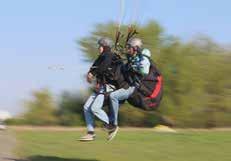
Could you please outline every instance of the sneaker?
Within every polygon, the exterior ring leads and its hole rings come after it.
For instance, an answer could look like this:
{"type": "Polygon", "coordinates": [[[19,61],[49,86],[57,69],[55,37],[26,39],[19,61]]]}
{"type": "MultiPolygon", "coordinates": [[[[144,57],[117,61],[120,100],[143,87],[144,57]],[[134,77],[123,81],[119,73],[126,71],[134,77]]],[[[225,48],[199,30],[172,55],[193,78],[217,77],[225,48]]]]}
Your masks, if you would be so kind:
{"type": "Polygon", "coordinates": [[[104,124],[103,126],[103,130],[107,131],[109,133],[115,130],[116,126],[111,124],[104,124]]]}
{"type": "Polygon", "coordinates": [[[96,135],[94,134],[88,134],[84,136],[79,139],[79,141],[93,141],[95,139],[96,135]]]}
{"type": "Polygon", "coordinates": [[[108,133],[108,141],[111,141],[116,135],[119,129],[119,127],[118,126],[114,126],[114,129],[108,133]]]}

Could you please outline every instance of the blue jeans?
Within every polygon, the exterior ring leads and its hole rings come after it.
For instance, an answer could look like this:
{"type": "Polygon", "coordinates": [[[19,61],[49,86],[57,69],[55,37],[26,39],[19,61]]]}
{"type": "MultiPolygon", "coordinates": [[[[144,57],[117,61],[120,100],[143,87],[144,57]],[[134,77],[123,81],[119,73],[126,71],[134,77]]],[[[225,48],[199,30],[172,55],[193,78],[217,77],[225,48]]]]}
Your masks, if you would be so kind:
{"type": "Polygon", "coordinates": [[[115,91],[111,93],[109,97],[110,97],[110,105],[113,111],[113,112],[114,118],[113,116],[114,121],[114,125],[118,125],[118,117],[119,105],[119,101],[125,100],[129,98],[133,93],[135,89],[135,87],[130,87],[127,89],[122,88],[115,91]]]}
{"type": "Polygon", "coordinates": [[[88,99],[85,104],[84,107],[84,114],[87,127],[87,130],[90,131],[94,131],[94,117],[93,115],[97,116],[99,119],[108,124],[109,124],[109,120],[108,116],[104,110],[102,109],[104,101],[104,94],[100,93],[99,94],[95,93],[93,93],[88,99]]]}

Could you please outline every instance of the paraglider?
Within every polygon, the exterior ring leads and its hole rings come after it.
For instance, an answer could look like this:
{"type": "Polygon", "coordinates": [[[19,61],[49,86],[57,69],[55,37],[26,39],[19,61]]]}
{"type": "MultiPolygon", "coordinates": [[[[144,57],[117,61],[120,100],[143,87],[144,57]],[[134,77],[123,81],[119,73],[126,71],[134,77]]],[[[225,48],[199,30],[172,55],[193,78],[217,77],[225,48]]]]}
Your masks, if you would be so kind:
{"type": "MultiPolygon", "coordinates": [[[[115,137],[118,130],[118,113],[120,104],[127,100],[132,106],[147,110],[155,110],[159,105],[162,97],[163,83],[163,77],[152,60],[150,50],[143,48],[143,40],[137,37],[138,32],[132,24],[128,27],[128,32],[124,41],[124,35],[120,30],[122,18],[120,18],[115,35],[115,40],[114,47],[107,37],[99,38],[98,42],[99,56],[94,62],[87,75],[87,80],[90,84],[94,76],[97,81],[93,95],[91,95],[85,104],[83,109],[87,127],[87,134],[79,139],[81,141],[93,141],[96,135],[95,135],[93,123],[93,115],[97,116],[104,124],[104,128],[108,133],[108,140],[110,141],[115,137]],[[109,105],[109,117],[102,109],[103,105],[109,105]],[[109,92],[106,87],[112,87],[109,92]]],[[[122,14],[123,1],[121,0],[121,12],[122,14]]]]}

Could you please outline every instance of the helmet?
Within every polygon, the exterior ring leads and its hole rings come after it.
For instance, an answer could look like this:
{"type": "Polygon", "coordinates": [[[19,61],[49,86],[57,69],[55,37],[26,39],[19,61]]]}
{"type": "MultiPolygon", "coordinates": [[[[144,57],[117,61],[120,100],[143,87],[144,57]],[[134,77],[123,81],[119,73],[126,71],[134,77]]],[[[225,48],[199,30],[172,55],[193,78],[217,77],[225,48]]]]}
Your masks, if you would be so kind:
{"type": "Polygon", "coordinates": [[[142,51],[142,55],[144,55],[148,57],[151,57],[151,53],[149,49],[144,48],[142,51]]]}
{"type": "Polygon", "coordinates": [[[101,38],[98,40],[98,44],[99,46],[108,47],[112,47],[112,43],[113,44],[111,40],[107,38],[101,38]]]}
{"type": "Polygon", "coordinates": [[[127,44],[128,45],[132,47],[136,47],[141,48],[142,46],[142,40],[138,38],[132,38],[134,39],[130,39],[127,44]]]}

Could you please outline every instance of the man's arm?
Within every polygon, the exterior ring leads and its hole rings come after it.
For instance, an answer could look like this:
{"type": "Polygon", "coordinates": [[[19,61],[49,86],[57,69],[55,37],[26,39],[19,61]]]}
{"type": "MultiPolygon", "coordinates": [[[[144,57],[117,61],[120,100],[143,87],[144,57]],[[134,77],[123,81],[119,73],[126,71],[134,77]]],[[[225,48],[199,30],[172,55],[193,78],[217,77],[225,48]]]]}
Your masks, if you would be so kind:
{"type": "Polygon", "coordinates": [[[100,55],[94,62],[92,66],[90,68],[88,72],[89,73],[90,73],[95,76],[97,72],[98,67],[101,62],[101,60],[100,55]]]}
{"type": "Polygon", "coordinates": [[[132,65],[132,69],[136,72],[142,75],[143,76],[147,75],[149,72],[150,66],[151,64],[148,58],[144,57],[143,56],[142,60],[139,61],[132,65]]]}
{"type": "Polygon", "coordinates": [[[140,73],[143,75],[148,75],[149,73],[151,63],[150,62],[148,58],[144,57],[140,64],[140,73]]]}
{"type": "Polygon", "coordinates": [[[100,55],[95,61],[91,67],[88,73],[87,77],[87,81],[90,83],[92,82],[93,77],[97,75],[97,73],[103,74],[106,70],[107,71],[110,66],[112,62],[113,55],[110,53],[105,53],[104,55],[100,55]]]}
{"type": "Polygon", "coordinates": [[[93,64],[90,68],[87,74],[87,75],[86,79],[88,83],[92,83],[92,81],[94,77],[95,75],[96,77],[97,71],[98,65],[99,65],[101,60],[100,55],[94,62],[93,64]]]}

